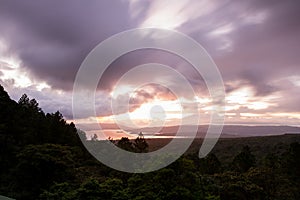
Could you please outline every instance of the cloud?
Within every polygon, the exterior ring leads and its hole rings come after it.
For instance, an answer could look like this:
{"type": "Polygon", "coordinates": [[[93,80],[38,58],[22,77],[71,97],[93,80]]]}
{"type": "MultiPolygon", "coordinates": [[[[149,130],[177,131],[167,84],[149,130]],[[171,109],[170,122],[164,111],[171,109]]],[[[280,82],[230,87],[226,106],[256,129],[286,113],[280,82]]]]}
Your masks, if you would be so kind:
{"type": "MultiPolygon", "coordinates": [[[[265,2],[255,1],[247,2],[229,1],[221,3],[212,3],[212,8],[209,13],[199,13],[188,12],[188,7],[199,8],[198,3],[183,1],[179,4],[170,6],[170,12],[179,13],[186,13],[184,22],[176,25],[177,29],[191,36],[203,45],[209,52],[217,64],[221,72],[226,84],[231,81],[237,81],[249,86],[254,87],[256,96],[267,96],[281,89],[272,84],[272,81],[284,76],[288,76],[300,73],[298,52],[300,51],[299,39],[300,31],[298,18],[300,17],[296,7],[298,7],[294,1],[285,1],[265,2]],[[175,7],[172,11],[172,6],[175,7]]],[[[188,74],[188,79],[195,86],[203,84],[200,77],[193,78],[193,71],[185,63],[181,66],[178,64],[173,67],[182,69],[183,73],[188,74]]],[[[160,14],[164,14],[161,3],[155,1],[151,5],[148,12],[150,16],[155,16],[160,14]]],[[[146,17],[146,22],[150,19],[146,17]]],[[[169,17],[174,14],[170,13],[169,17]]]]}
{"type": "Polygon", "coordinates": [[[119,1],[92,1],[83,4],[78,1],[54,1],[38,2],[30,0],[25,2],[11,1],[2,1],[0,11],[0,23],[6,28],[1,28],[1,36],[9,45],[10,53],[18,55],[25,67],[36,76],[46,81],[55,88],[70,90],[72,86],[75,75],[81,63],[89,51],[97,44],[113,34],[125,30],[134,26],[134,20],[129,20],[128,7],[128,3],[119,1]]]}
{"type": "MultiPolygon", "coordinates": [[[[154,0],[139,1],[135,0],[100,1],[92,0],[83,4],[79,0],[53,1],[47,1],[39,2],[31,0],[25,1],[5,0],[1,2],[0,13],[1,30],[0,35],[0,83],[9,86],[9,92],[16,96],[26,92],[36,96],[41,99],[41,105],[47,110],[52,111],[56,106],[62,109],[67,108],[64,112],[71,117],[70,97],[74,79],[79,66],[88,53],[100,42],[114,34],[132,28],[154,26],[176,29],[190,36],[206,48],[219,68],[225,83],[226,91],[229,95],[244,87],[252,88],[254,94],[251,98],[265,101],[268,97],[277,95],[279,98],[267,101],[276,105],[269,108],[268,112],[290,112],[299,111],[298,103],[300,98],[297,92],[299,86],[288,81],[289,77],[300,74],[299,62],[300,40],[300,21],[299,2],[290,0],[284,1],[277,0],[273,1],[237,1],[233,0],[219,1],[196,1],[186,0],[173,2],[154,0]],[[43,89],[42,83],[48,86],[43,89]],[[24,85],[25,79],[29,81],[24,85]]],[[[207,89],[203,80],[188,63],[181,58],[173,54],[156,50],[143,50],[129,53],[119,58],[108,68],[99,84],[99,112],[105,115],[109,115],[109,94],[113,89],[115,84],[121,76],[135,66],[146,63],[155,62],[170,66],[185,76],[200,96],[208,97],[207,89]]],[[[139,98],[131,100],[137,104],[149,101],[153,92],[149,89],[139,91],[139,98]]],[[[169,77],[168,81],[171,86],[181,87],[184,96],[185,87],[176,85],[176,79],[169,77]]],[[[167,91],[162,88],[156,88],[155,93],[166,94],[166,98],[170,98],[167,91]]],[[[258,112],[252,108],[250,112],[258,112]]]]}
{"type": "MultiPolygon", "coordinates": [[[[72,91],[66,91],[48,88],[45,88],[40,91],[37,90],[35,85],[27,87],[17,87],[12,85],[9,81],[5,82],[0,80],[0,84],[4,86],[5,90],[8,91],[10,96],[13,100],[18,101],[22,94],[27,94],[30,98],[38,100],[39,105],[43,110],[44,112],[49,113],[53,113],[59,110],[63,115],[66,119],[71,120],[73,119],[72,105],[72,91]]],[[[112,114],[110,107],[110,99],[109,95],[103,92],[97,92],[95,96],[95,110],[98,116],[107,116],[112,114]]],[[[81,105],[80,110],[80,114],[78,120],[83,119],[87,119],[94,116],[89,116],[85,105],[81,105]]]]}
{"type": "MultiPolygon", "coordinates": [[[[0,10],[0,21],[6,29],[2,29],[1,35],[9,44],[11,53],[16,54],[21,60],[24,66],[38,78],[45,81],[54,88],[68,90],[72,89],[73,81],[78,68],[89,51],[97,44],[113,34],[134,27],[143,26],[157,17],[157,23],[166,15],[166,23],[175,23],[174,28],[189,34],[207,48],[218,65],[225,80],[238,79],[243,79],[247,80],[256,87],[260,96],[273,90],[269,87],[260,89],[264,84],[258,83],[257,79],[264,83],[279,75],[283,67],[291,71],[295,70],[299,71],[295,65],[299,63],[297,52],[299,52],[299,27],[297,6],[297,2],[288,1],[284,2],[280,1],[262,3],[258,1],[245,2],[231,1],[218,2],[214,1],[185,1],[174,3],[155,1],[91,1],[87,4],[82,5],[75,1],[67,1],[61,2],[55,1],[41,2],[29,1],[25,2],[9,1],[3,1],[0,10]],[[256,73],[261,76],[256,78],[256,73]]],[[[121,65],[131,65],[135,63],[130,56],[116,64],[113,73],[123,72],[121,65]]],[[[150,58],[160,61],[157,57],[150,55],[134,60],[143,60],[147,62],[150,58]]],[[[148,51],[140,55],[148,55],[148,51]]],[[[106,84],[113,84],[106,80],[106,84]]]]}

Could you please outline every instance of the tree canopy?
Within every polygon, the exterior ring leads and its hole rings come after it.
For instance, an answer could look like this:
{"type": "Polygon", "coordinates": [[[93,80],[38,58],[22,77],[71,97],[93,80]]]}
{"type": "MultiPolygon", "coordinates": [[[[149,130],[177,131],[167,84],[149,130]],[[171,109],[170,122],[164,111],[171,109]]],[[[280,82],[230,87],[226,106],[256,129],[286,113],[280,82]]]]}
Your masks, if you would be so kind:
{"type": "MultiPolygon", "coordinates": [[[[300,145],[297,141],[283,146],[282,141],[278,141],[278,145],[268,151],[266,157],[260,157],[252,151],[253,147],[265,145],[259,138],[254,145],[238,145],[228,148],[221,148],[221,151],[210,153],[207,157],[199,159],[198,152],[188,152],[173,163],[167,167],[154,172],[143,174],[132,174],[116,171],[98,162],[95,158],[91,156],[83,146],[80,139],[86,139],[85,135],[72,123],[67,123],[60,111],[45,114],[39,106],[38,102],[24,94],[17,103],[12,100],[0,84],[0,194],[17,199],[62,199],[66,200],[97,199],[133,200],[152,199],[162,200],[167,199],[177,200],[196,199],[212,200],[257,199],[299,199],[300,178],[299,171],[300,145]],[[233,150],[229,154],[229,149],[233,150]]],[[[110,140],[116,145],[125,150],[144,154],[152,149],[148,142],[141,133],[134,141],[124,137],[119,140],[110,140]]],[[[96,144],[100,141],[95,137],[90,143],[96,144]]],[[[231,140],[224,140],[232,145],[231,140]]]]}

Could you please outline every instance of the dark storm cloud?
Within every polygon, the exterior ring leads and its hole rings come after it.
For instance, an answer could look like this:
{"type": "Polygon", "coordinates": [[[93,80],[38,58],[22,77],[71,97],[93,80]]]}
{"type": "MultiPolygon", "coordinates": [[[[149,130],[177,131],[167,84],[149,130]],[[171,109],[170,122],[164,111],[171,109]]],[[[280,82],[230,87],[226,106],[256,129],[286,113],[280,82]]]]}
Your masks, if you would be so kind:
{"type": "Polygon", "coordinates": [[[211,54],[220,69],[225,81],[242,80],[249,82],[249,85],[255,87],[257,95],[267,95],[279,89],[271,85],[271,81],[280,77],[295,74],[300,74],[300,66],[299,68],[300,59],[299,55],[300,49],[300,20],[299,22],[300,14],[299,10],[300,6],[300,1],[280,1],[234,1],[225,5],[217,12],[210,15],[211,19],[206,20],[204,19],[198,19],[185,25],[186,30],[199,20],[206,24],[205,22],[210,21],[209,25],[203,26],[207,29],[202,30],[203,34],[199,34],[199,30],[194,30],[192,36],[205,46],[211,54]],[[209,39],[205,34],[212,30],[227,25],[233,25],[233,31],[218,38],[209,39]],[[230,51],[217,51],[218,45],[222,44],[222,39],[229,40],[232,44],[230,51]],[[263,16],[265,13],[265,19],[260,23],[259,15],[263,16]]]}
{"type": "MultiPolygon", "coordinates": [[[[137,66],[148,63],[158,63],[164,65],[169,66],[173,68],[188,79],[192,86],[195,86],[195,90],[200,90],[200,89],[204,90],[205,84],[201,76],[188,62],[184,60],[180,57],[174,54],[165,51],[152,49],[142,49],[144,50],[139,50],[128,53],[120,57],[111,64],[107,69],[103,75],[99,83],[99,89],[111,91],[118,80],[127,72],[137,66]]],[[[176,77],[174,80],[170,80],[169,84],[176,86],[176,77]]],[[[142,76],[136,76],[135,79],[143,79],[144,75],[142,76]]],[[[162,87],[159,88],[163,89],[162,87]]]]}
{"type": "MultiPolygon", "coordinates": [[[[176,29],[189,35],[205,47],[216,63],[220,70],[225,81],[226,92],[230,93],[243,86],[249,86],[255,88],[255,95],[259,97],[281,91],[284,96],[289,97],[289,108],[282,99],[275,102],[285,111],[299,110],[298,102],[298,95],[293,95],[299,87],[292,86],[296,89],[288,89],[279,84],[274,84],[274,80],[293,75],[300,75],[300,36],[300,1],[287,0],[247,1],[229,0],[225,1],[207,1],[207,3],[216,4],[211,12],[204,14],[200,13],[195,17],[186,16],[186,21],[176,29]]],[[[0,7],[0,42],[2,38],[9,47],[8,52],[17,56],[22,62],[21,66],[28,71],[37,79],[45,81],[54,88],[65,90],[71,90],[76,73],[85,56],[100,42],[114,34],[128,29],[137,27],[146,20],[146,16],[156,13],[148,13],[149,9],[154,1],[137,1],[139,11],[133,18],[132,2],[124,0],[114,1],[107,0],[99,1],[93,0],[85,2],[76,0],[54,1],[39,1],[27,0],[23,1],[9,0],[3,0],[0,7]]],[[[200,92],[208,92],[202,79],[190,65],[177,56],[165,52],[148,50],[144,50],[130,53],[117,59],[107,70],[100,83],[100,89],[110,92],[118,79],[126,72],[134,66],[151,62],[155,62],[171,66],[187,77],[190,83],[200,92]]],[[[190,1],[183,9],[197,5],[195,1],[190,1]]],[[[0,69],[4,69],[4,64],[0,63],[0,69]]],[[[176,85],[176,80],[170,80],[174,85],[176,85]]],[[[105,114],[110,113],[101,107],[105,114]]],[[[145,96],[144,101],[149,94],[139,94],[145,96]]],[[[52,104],[45,100],[45,105],[52,104]]]]}
{"type": "MultiPolygon", "coordinates": [[[[111,35],[130,28],[136,27],[142,22],[150,2],[145,1],[144,6],[140,5],[143,9],[135,19],[131,18],[129,1],[91,1],[83,3],[79,1],[13,1],[1,1],[0,14],[0,22],[5,28],[1,30],[1,36],[7,40],[11,51],[19,56],[25,66],[37,77],[46,81],[56,88],[71,89],[76,72],[84,58],[93,47],[111,35]]],[[[225,80],[244,79],[256,87],[258,95],[266,95],[277,89],[268,85],[268,81],[284,73],[299,72],[299,62],[300,42],[299,37],[300,33],[299,10],[300,3],[296,1],[260,1],[225,1],[219,4],[213,12],[195,19],[188,21],[178,29],[192,36],[207,48],[217,63],[223,75],[225,80]],[[208,39],[205,35],[210,31],[230,23],[234,25],[235,29],[227,38],[232,41],[232,51],[223,53],[216,50],[220,42],[218,38],[208,39]],[[243,19],[247,17],[255,19],[255,15],[260,12],[266,12],[267,18],[262,24],[255,25],[244,23],[243,19]]],[[[119,74],[124,70],[128,70],[128,65],[147,62],[151,56],[143,56],[138,59],[121,59],[110,75],[119,74]]],[[[108,86],[116,80],[112,77],[104,81],[108,86]]],[[[196,84],[200,77],[190,77],[190,81],[196,84]]],[[[156,57],[155,60],[162,61],[156,57]]]]}
{"type": "Polygon", "coordinates": [[[0,12],[1,36],[6,40],[12,53],[17,54],[23,63],[23,65],[39,78],[45,80],[51,85],[57,88],[67,89],[71,89],[76,72],[84,58],[93,47],[106,38],[114,34],[132,27],[135,23],[130,18],[127,1],[92,1],[86,2],[69,0],[67,1],[35,1],[31,0],[21,1],[12,1],[1,1],[0,12]]]}

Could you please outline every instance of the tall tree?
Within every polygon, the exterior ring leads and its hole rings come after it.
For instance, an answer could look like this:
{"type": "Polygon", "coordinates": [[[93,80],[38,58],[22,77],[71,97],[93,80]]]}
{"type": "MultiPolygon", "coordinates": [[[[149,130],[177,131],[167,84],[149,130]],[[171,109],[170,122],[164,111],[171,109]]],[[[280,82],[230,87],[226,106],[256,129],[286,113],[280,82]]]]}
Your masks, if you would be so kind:
{"type": "Polygon", "coordinates": [[[139,153],[144,153],[148,152],[148,146],[149,148],[148,144],[145,139],[141,131],[139,135],[136,139],[135,139],[133,144],[136,152],[139,153]]]}
{"type": "Polygon", "coordinates": [[[123,137],[117,142],[117,146],[127,151],[129,151],[133,152],[134,150],[134,148],[132,142],[127,138],[129,137],[123,137]]]}
{"type": "Polygon", "coordinates": [[[211,153],[206,157],[200,160],[200,171],[205,174],[213,174],[217,173],[221,171],[221,163],[218,159],[215,154],[211,153]]]}
{"type": "Polygon", "coordinates": [[[252,167],[254,167],[256,162],[255,156],[251,153],[250,147],[247,145],[245,146],[244,146],[242,150],[233,160],[232,164],[235,170],[239,171],[240,172],[245,172],[252,167]]]}

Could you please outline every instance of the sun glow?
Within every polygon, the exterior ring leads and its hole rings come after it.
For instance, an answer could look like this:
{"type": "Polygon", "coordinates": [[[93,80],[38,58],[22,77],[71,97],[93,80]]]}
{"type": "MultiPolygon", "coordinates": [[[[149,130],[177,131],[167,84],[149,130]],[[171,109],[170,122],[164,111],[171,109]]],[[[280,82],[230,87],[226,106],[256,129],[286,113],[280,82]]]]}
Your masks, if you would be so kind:
{"type": "Polygon", "coordinates": [[[182,119],[182,108],[180,104],[177,100],[173,101],[167,100],[155,100],[150,102],[144,103],[139,107],[133,111],[128,113],[123,113],[115,116],[111,115],[111,116],[98,117],[98,121],[105,123],[116,123],[115,119],[118,119],[118,122],[123,122],[122,124],[126,125],[126,123],[129,120],[135,125],[139,127],[143,127],[151,125],[152,126],[162,126],[166,123],[170,121],[177,121],[182,119]]]}
{"type": "Polygon", "coordinates": [[[245,87],[233,92],[226,96],[226,101],[227,103],[238,104],[242,105],[247,103],[253,95],[253,91],[249,87],[245,87]]]}
{"type": "Polygon", "coordinates": [[[23,88],[29,87],[31,86],[35,86],[38,91],[40,91],[45,88],[50,88],[50,87],[47,83],[43,82],[39,82],[32,80],[32,79],[28,72],[21,67],[21,61],[17,56],[11,55],[7,55],[6,52],[8,48],[7,44],[1,40],[0,41],[0,80],[16,87],[23,88]]]}
{"type": "Polygon", "coordinates": [[[162,28],[173,29],[179,26],[186,20],[186,15],[185,17],[184,13],[180,12],[185,3],[184,1],[180,2],[176,4],[169,4],[169,2],[159,1],[150,9],[149,14],[146,20],[142,23],[141,27],[151,27],[162,28]],[[172,9],[160,9],[163,7],[170,7],[171,5],[172,9]]]}
{"type": "MultiPolygon", "coordinates": [[[[168,101],[154,100],[156,101],[148,102],[143,104],[138,108],[129,114],[129,117],[135,125],[140,126],[162,126],[168,121],[174,120],[176,121],[181,119],[182,117],[182,108],[180,104],[176,101],[168,101]]],[[[117,116],[120,118],[124,118],[124,122],[128,116],[128,115],[123,114],[123,116],[117,116]]]]}

